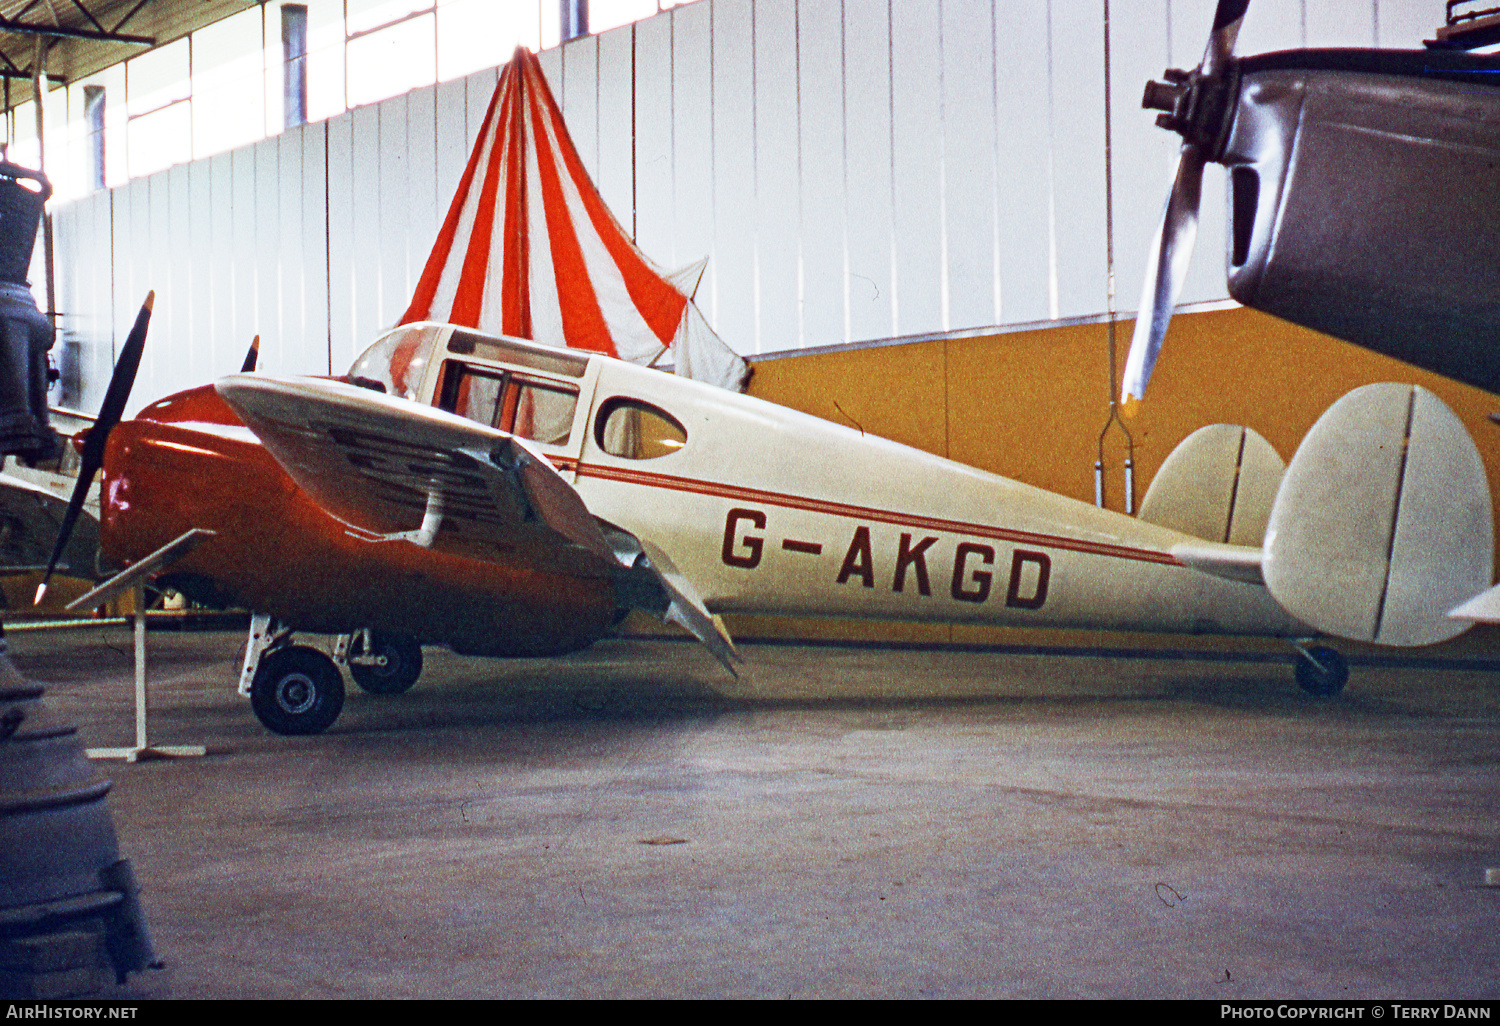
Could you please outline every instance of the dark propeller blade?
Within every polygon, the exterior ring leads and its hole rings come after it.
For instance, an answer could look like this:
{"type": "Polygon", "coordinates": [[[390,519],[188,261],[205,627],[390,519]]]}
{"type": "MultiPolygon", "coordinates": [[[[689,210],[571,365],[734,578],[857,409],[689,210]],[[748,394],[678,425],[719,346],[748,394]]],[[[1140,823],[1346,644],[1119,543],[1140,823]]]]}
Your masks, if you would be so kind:
{"type": "Polygon", "coordinates": [[[256,368],[258,360],[260,338],[257,334],[253,339],[249,349],[247,352],[240,371],[242,373],[252,373],[256,368]]]}
{"type": "Polygon", "coordinates": [[[1123,381],[1122,400],[1127,415],[1133,410],[1134,401],[1142,398],[1155,364],[1186,274],[1196,238],[1203,169],[1212,156],[1199,126],[1190,124],[1194,92],[1208,79],[1223,79],[1233,58],[1233,48],[1250,0],[1218,0],[1210,36],[1200,66],[1192,73],[1168,71],[1169,84],[1149,82],[1143,106],[1171,112],[1158,118],[1158,125],[1183,133],[1185,140],[1161,225],[1154,237],[1148,256],[1146,277],[1123,381]]]}
{"type": "Polygon", "coordinates": [[[40,604],[57,563],[67,544],[95,475],[102,466],[106,442],[111,431],[121,418],[138,370],[154,300],[154,290],[146,298],[122,349],[95,424],[87,431],[81,456],[80,471],[43,579],[36,592],[34,604],[40,604]]]}

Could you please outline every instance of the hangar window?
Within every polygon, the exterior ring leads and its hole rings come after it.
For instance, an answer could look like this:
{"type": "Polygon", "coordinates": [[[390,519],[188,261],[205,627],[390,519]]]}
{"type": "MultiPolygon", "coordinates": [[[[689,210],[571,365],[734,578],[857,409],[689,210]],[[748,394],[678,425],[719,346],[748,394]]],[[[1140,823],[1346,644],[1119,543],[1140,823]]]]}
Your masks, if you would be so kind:
{"type": "Polygon", "coordinates": [[[446,362],[438,406],[446,410],[526,439],[552,445],[566,445],[569,439],[577,403],[577,391],[558,384],[523,378],[504,370],[472,367],[455,360],[446,362]]]}
{"type": "Polygon", "coordinates": [[[686,431],[680,422],[663,410],[638,400],[616,396],[602,404],[595,421],[595,441],[600,449],[613,456],[639,460],[659,458],[679,451],[686,444],[686,431]]]}

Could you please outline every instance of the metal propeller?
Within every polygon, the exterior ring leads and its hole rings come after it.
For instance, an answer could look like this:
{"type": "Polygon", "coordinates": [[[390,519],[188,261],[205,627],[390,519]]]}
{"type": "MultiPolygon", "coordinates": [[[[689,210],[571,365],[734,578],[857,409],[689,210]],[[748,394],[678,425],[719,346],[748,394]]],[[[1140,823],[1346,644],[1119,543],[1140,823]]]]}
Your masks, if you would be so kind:
{"type": "Polygon", "coordinates": [[[94,477],[103,464],[105,448],[110,432],[120,420],[137,374],[154,302],[154,290],[147,296],[122,349],[95,424],[85,434],[80,471],[43,579],[36,592],[33,604],[40,604],[45,594],[52,574],[68,542],[94,477]]]}
{"type": "Polygon", "coordinates": [[[1181,133],[1184,139],[1174,181],[1161,224],[1151,243],[1140,305],[1123,379],[1122,398],[1127,414],[1144,394],[1188,269],[1196,237],[1204,165],[1221,155],[1238,91],[1238,72],[1233,57],[1233,46],[1250,0],[1219,0],[1209,41],[1199,67],[1191,72],[1171,68],[1165,72],[1166,82],[1148,82],[1141,106],[1166,112],[1157,116],[1158,126],[1181,133]]]}

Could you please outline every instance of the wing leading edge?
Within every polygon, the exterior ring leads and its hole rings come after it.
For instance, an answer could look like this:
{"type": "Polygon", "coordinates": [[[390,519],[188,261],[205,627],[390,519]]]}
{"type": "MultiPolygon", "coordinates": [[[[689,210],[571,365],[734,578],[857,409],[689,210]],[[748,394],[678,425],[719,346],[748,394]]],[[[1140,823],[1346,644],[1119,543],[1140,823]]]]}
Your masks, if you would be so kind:
{"type": "Polygon", "coordinates": [[[337,381],[238,374],[222,380],[215,386],[296,484],[326,512],[349,526],[352,535],[370,542],[403,542],[501,563],[523,560],[563,572],[610,575],[622,606],[643,609],[686,628],[733,674],[731,660],[738,657],[724,628],[666,554],[650,542],[595,519],[574,487],[558,474],[543,454],[524,439],[442,410],[337,381]]]}

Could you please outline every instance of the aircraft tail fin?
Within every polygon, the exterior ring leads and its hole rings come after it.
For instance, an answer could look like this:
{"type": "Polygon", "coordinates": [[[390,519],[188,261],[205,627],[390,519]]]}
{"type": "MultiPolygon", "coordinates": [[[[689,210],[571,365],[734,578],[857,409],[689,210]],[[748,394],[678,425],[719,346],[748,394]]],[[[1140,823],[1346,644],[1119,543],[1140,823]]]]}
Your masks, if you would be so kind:
{"type": "Polygon", "coordinates": [[[1356,389],[1329,408],[1308,433],[1286,471],[1268,521],[1263,552],[1263,576],[1272,595],[1290,613],[1321,632],[1353,640],[1400,646],[1429,645],[1459,635],[1472,624],[1447,614],[1491,585],[1493,552],[1493,516],[1486,472],[1474,442],[1456,415],[1430,391],[1408,384],[1375,384],[1356,389]]]}
{"type": "Polygon", "coordinates": [[[1219,545],[1260,546],[1286,465],[1269,442],[1253,430],[1239,425],[1217,424],[1201,428],[1186,438],[1172,452],[1155,475],[1141,505],[1139,518],[1219,545]]]}

